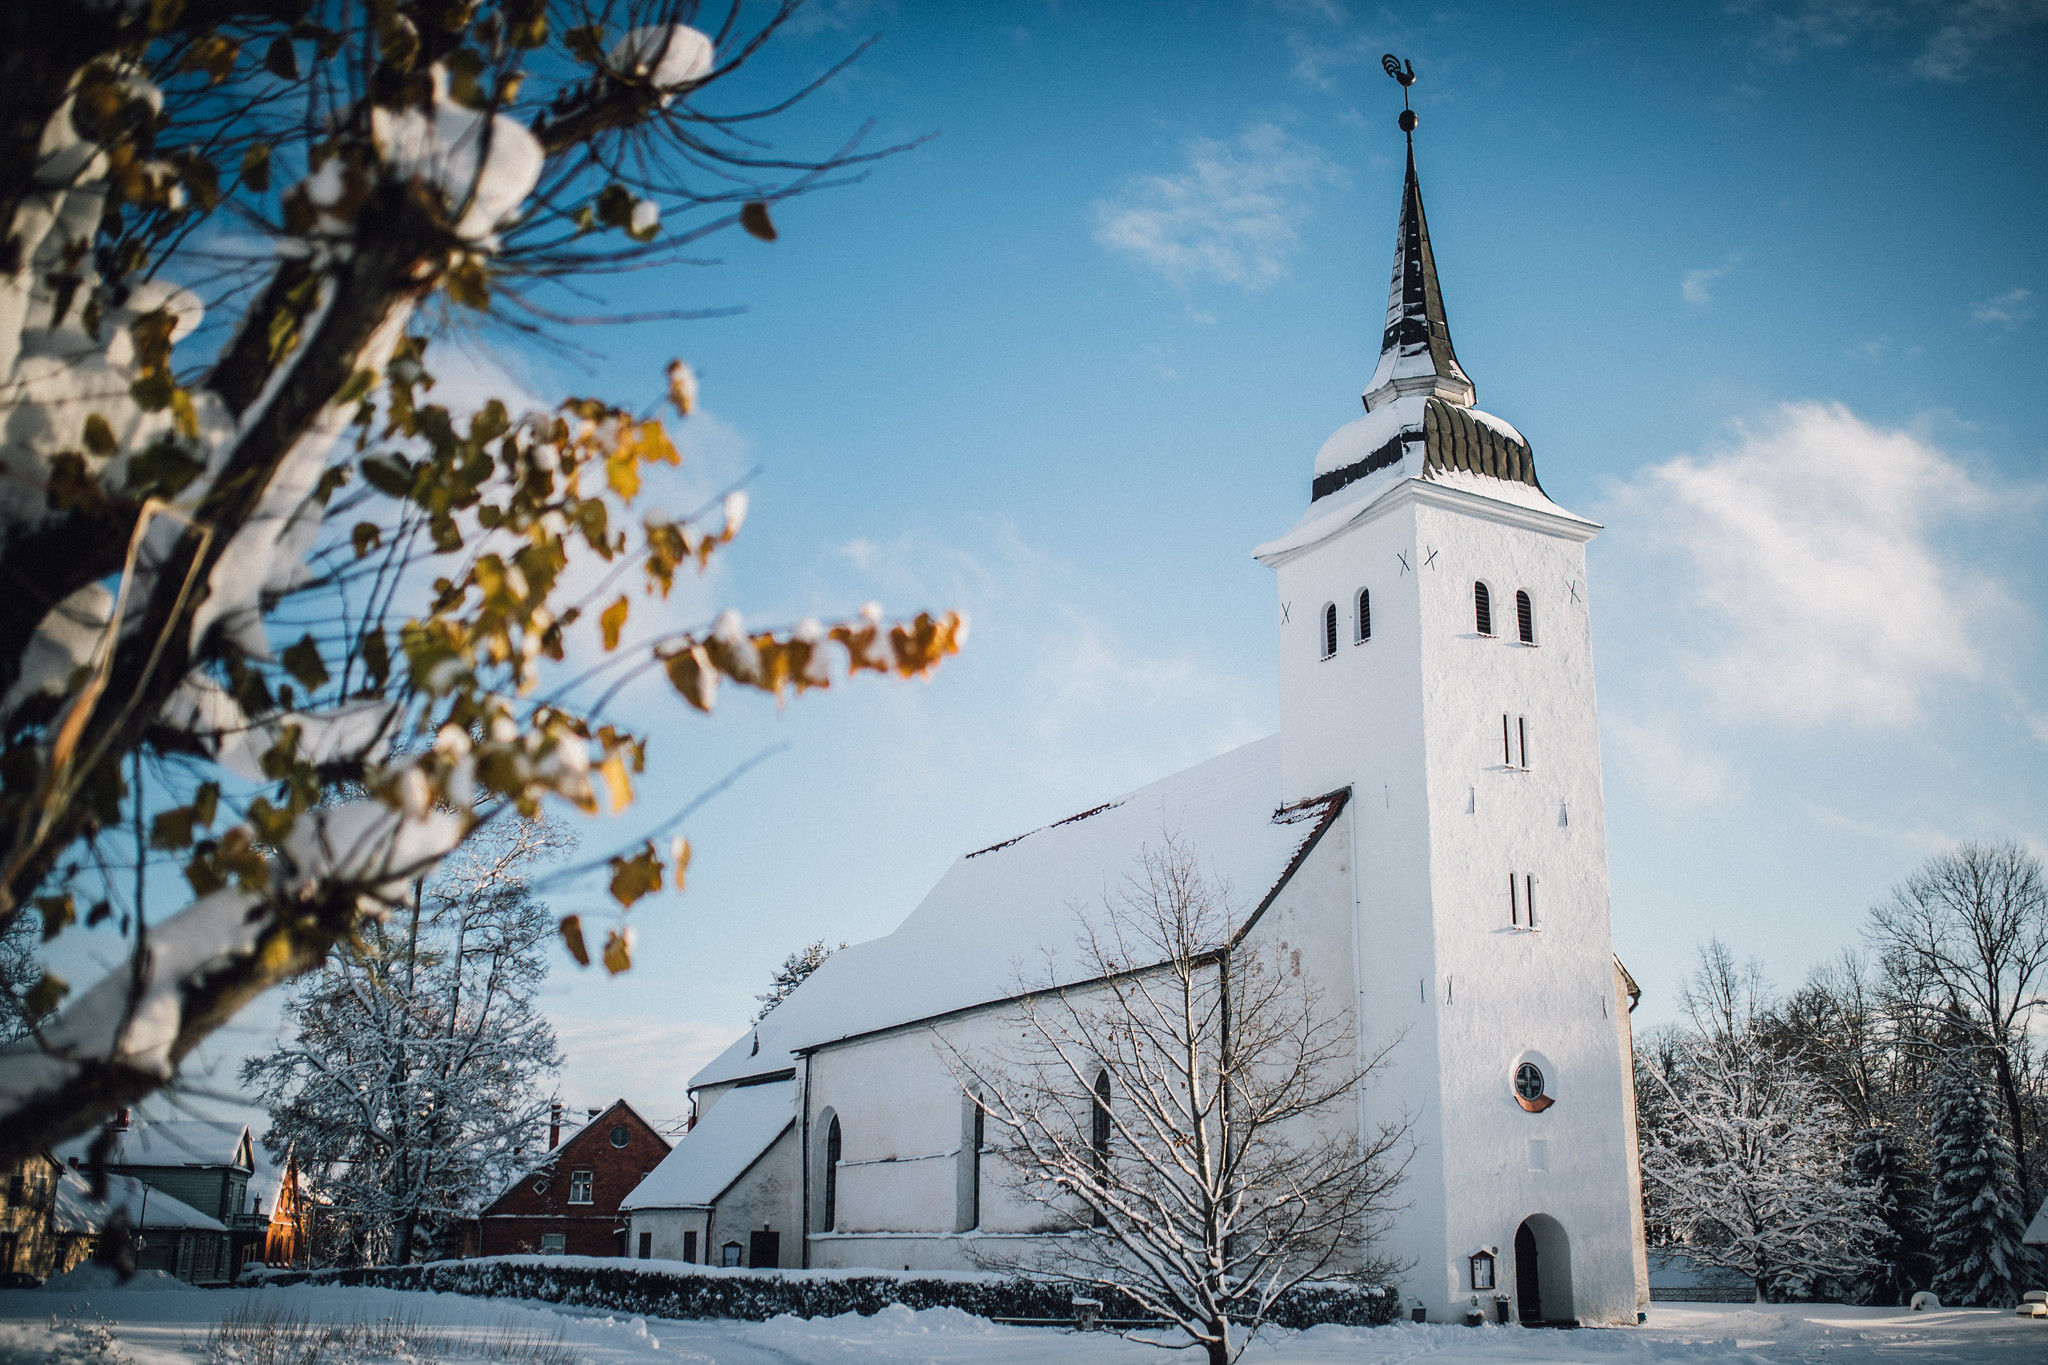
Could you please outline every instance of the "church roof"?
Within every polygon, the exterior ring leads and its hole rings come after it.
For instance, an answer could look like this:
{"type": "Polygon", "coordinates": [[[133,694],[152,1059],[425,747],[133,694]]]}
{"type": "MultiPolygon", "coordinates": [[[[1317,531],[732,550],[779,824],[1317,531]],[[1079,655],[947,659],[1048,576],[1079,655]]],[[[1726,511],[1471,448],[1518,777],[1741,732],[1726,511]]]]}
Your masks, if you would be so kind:
{"type": "Polygon", "coordinates": [[[1134,871],[1142,851],[1170,831],[1194,853],[1213,882],[1227,886],[1238,928],[1249,922],[1278,891],[1343,802],[1341,793],[1281,809],[1280,738],[1273,735],[1051,825],[959,858],[894,934],[838,951],[756,1027],[692,1078],[692,1088],[788,1070],[798,1053],[828,1043],[1013,997],[1049,978],[1073,981],[1081,971],[1075,944],[1084,916],[1101,915],[1104,895],[1134,871]]]}
{"type": "Polygon", "coordinates": [[[621,1201],[620,1210],[710,1207],[795,1121],[795,1081],[786,1080],[737,1088],[718,1098],[661,1163],[621,1201]]]}
{"type": "Polygon", "coordinates": [[[1461,405],[1471,405],[1477,394],[1457,359],[1450,336],[1419,187],[1412,138],[1408,147],[1406,175],[1381,356],[1363,397],[1370,412],[1398,395],[1432,394],[1461,405]]]}

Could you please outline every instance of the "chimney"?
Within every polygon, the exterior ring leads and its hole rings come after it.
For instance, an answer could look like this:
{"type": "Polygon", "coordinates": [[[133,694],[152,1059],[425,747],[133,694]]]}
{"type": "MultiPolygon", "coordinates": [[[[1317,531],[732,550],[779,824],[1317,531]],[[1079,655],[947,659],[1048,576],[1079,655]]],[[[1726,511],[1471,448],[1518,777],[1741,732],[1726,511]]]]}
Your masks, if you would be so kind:
{"type": "Polygon", "coordinates": [[[562,1105],[558,1099],[551,1103],[550,1114],[548,1150],[553,1151],[559,1144],[562,1113],[562,1105]]]}
{"type": "Polygon", "coordinates": [[[123,1107],[118,1110],[113,1126],[116,1131],[127,1131],[131,1125],[131,1109],[123,1107]]]}

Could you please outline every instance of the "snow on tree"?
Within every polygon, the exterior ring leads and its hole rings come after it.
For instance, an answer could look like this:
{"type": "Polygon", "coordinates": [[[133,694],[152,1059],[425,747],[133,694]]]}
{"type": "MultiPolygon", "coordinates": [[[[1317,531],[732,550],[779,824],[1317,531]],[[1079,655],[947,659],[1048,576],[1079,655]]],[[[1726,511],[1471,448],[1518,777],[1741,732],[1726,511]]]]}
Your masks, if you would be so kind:
{"type": "Polygon", "coordinates": [[[2039,1076],[2028,1076],[2034,1061],[2030,1029],[2037,1012],[2048,1003],[2048,876],[2037,856],[2018,844],[1966,842],[1929,860],[1870,913],[1869,936],[1886,959],[1891,977],[1923,1015],[1929,1035],[1966,1039],[1987,1062],[2007,1139],[2017,1163],[2020,1199],[2032,1208],[2039,1192],[2030,1172],[2029,1110],[2039,1105],[2039,1076]]]}
{"type": "MultiPolygon", "coordinates": [[[[677,575],[700,570],[741,530],[746,495],[735,488],[697,508],[651,506],[645,476],[682,458],[653,406],[580,398],[522,413],[494,398],[465,413],[431,402],[430,341],[484,319],[527,333],[572,324],[591,275],[689,259],[704,236],[734,227],[773,241],[772,205],[888,150],[808,158],[762,152],[762,123],[825,81],[743,95],[751,64],[799,6],[705,14],[690,0],[166,0],[0,4],[0,574],[0,931],[33,906],[47,937],[80,922],[124,926],[126,961],[80,992],[42,964],[19,1003],[46,1023],[0,1051],[0,1162],[83,1131],[174,1078],[181,1059],[259,993],[308,971],[406,905],[410,887],[478,830],[562,801],[591,813],[628,805],[649,741],[605,712],[619,685],[655,673],[692,709],[711,711],[721,679],[780,696],[865,671],[922,678],[960,645],[957,615],[749,627],[731,610],[706,623],[663,619],[677,575]]],[[[681,879],[688,846],[648,840],[609,859],[610,925],[600,948],[573,915],[559,926],[572,955],[619,972],[631,964],[627,908],[681,879]]],[[[698,403],[694,372],[673,362],[667,396],[680,419],[698,403]]]]}
{"type": "Polygon", "coordinates": [[[37,918],[32,910],[15,917],[0,929],[0,1042],[7,1042],[27,1035],[34,1021],[29,1014],[25,1002],[28,991],[33,988],[40,976],[36,961],[37,918]]]}
{"type": "Polygon", "coordinates": [[[1661,1041],[1656,1060],[1640,1069],[1658,1097],[1644,1108],[1640,1150],[1648,1221],[1658,1244],[1685,1252],[1699,1264],[1739,1271],[1750,1279],[1758,1302],[1804,1297],[1849,1285],[1873,1268],[1872,1246],[1884,1235],[1872,1189],[1855,1178],[1849,1164],[1849,1122],[1839,1103],[1803,1066],[1799,1054],[1769,1046],[1766,989],[1755,967],[1739,968],[1717,940],[1702,950],[1700,966],[1681,997],[1693,1028],[1661,1041]]]}
{"type": "Polygon", "coordinates": [[[1374,1258],[1410,1151],[1408,1120],[1387,1121],[1360,1142],[1359,1092],[1384,1065],[1392,1044],[1368,1055],[1288,944],[1259,946],[1235,928],[1226,890],[1206,881],[1195,852],[1168,833],[1082,927],[1074,982],[1025,982],[1015,1045],[988,1055],[953,1052],[956,1077],[983,1115],[997,1183],[1042,1208],[1054,1245],[1030,1271],[1079,1290],[1123,1295],[1176,1327],[1216,1365],[1236,1360],[1280,1295],[1306,1279],[1387,1278],[1398,1268],[1374,1258]]]}
{"type": "Polygon", "coordinates": [[[1872,1265],[1854,1287],[1856,1302],[1884,1306],[1906,1306],[1913,1293],[1932,1284],[1934,1263],[1930,1251],[1932,1234],[1930,1197],[1920,1152],[1915,1152],[1907,1134],[1888,1127],[1868,1127],[1857,1132],[1850,1160],[1851,1178],[1871,1191],[1873,1214],[1882,1226],[1882,1233],[1870,1246],[1872,1265]]]}
{"type": "MultiPolygon", "coordinates": [[[[757,1024],[791,994],[835,951],[822,938],[790,954],[774,972],[768,991],[756,996],[760,1008],[753,1022],[757,1024]]],[[[837,947],[843,948],[847,945],[842,941],[837,947]]]]}
{"type": "Polygon", "coordinates": [[[1935,1080],[1932,1108],[1932,1252],[1936,1267],[1932,1288],[1946,1305],[2012,1308],[2025,1287],[2032,1255],[2020,1242],[2028,1220],[2021,1199],[2017,1165],[1984,1070],[1987,1060],[1973,1049],[1957,1049],[1935,1080]]]}
{"type": "Polygon", "coordinates": [[[294,1147],[307,1190],[324,1205],[317,1241],[326,1254],[354,1264],[403,1263],[433,1255],[454,1219],[471,1212],[514,1177],[518,1149],[531,1144],[549,1104],[545,1081],[560,1064],[552,1031],[536,1004],[555,924],[528,884],[535,863],[559,857],[571,843],[563,830],[537,821],[501,824],[469,840],[437,869],[409,919],[371,922],[361,941],[291,987],[285,1016],[294,1036],[243,1065],[243,1081],[258,1088],[272,1121],[263,1142],[277,1156],[294,1147]]]}

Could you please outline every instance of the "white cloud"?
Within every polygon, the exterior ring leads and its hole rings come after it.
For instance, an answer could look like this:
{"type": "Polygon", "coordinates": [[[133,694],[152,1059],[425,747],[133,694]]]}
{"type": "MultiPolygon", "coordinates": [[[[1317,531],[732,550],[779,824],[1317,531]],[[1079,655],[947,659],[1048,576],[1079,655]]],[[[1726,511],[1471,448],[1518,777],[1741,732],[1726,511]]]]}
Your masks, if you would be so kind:
{"type": "Polygon", "coordinates": [[[1286,276],[1286,260],[1296,244],[1298,226],[1308,214],[1305,191],[1341,178],[1339,170],[1320,148],[1294,139],[1273,123],[1255,122],[1229,142],[1197,137],[1185,143],[1187,167],[1179,173],[1133,177],[1118,198],[1101,200],[1093,206],[1096,242],[1134,259],[1179,285],[1205,277],[1253,290],[1269,286],[1286,276]]]}
{"type": "Polygon", "coordinates": [[[2032,291],[2026,288],[2015,288],[2004,293],[1971,305],[1972,322],[1981,325],[2000,325],[2011,331],[2035,316],[2035,308],[2032,291]]]}
{"type": "Polygon", "coordinates": [[[551,1020],[565,1061],[562,1072],[565,1104],[570,1111],[605,1105],[623,1096],[649,1121],[660,1125],[688,1113],[687,1080],[746,1031],[732,1024],[665,1020],[638,1011],[629,1021],[615,1013],[600,1017],[558,1014],[551,1020]]]}
{"type": "Polygon", "coordinates": [[[2027,61],[2028,45],[2009,40],[2048,22],[2048,0],[1832,0],[1739,0],[1726,8],[1754,25],[1753,44],[1760,53],[1782,62],[1791,62],[1812,51],[1837,50],[1864,43],[1889,47],[1910,74],[1928,81],[1961,82],[1987,65],[2013,66],[2027,61]]]}
{"type": "Polygon", "coordinates": [[[1681,281],[1681,296],[1687,304],[1697,307],[1704,307],[1711,303],[1713,295],[1711,286],[1719,279],[1730,273],[1736,261],[1732,258],[1718,267],[1694,269],[1686,272],[1681,281]]]}
{"type": "Polygon", "coordinates": [[[1983,54],[2013,35],[2048,22],[2048,4],[2042,0],[1971,0],[1948,9],[1948,20],[1930,36],[1910,67],[1914,74],[1929,80],[1957,83],[1966,79],[1983,54]]]}
{"type": "Polygon", "coordinates": [[[1956,459],[1909,430],[1873,426],[1838,404],[1784,404],[1753,424],[1738,425],[1733,444],[1702,456],[1685,455],[1649,468],[1618,491],[1618,519],[1635,530],[1615,548],[1654,561],[1632,564],[1623,589],[1631,611],[1665,634],[1676,689],[1689,691],[1727,720],[1894,727],[1917,719],[1935,688],[1983,676],[1993,620],[2019,611],[1994,584],[1973,575],[1942,537],[1951,525],[1987,516],[1996,502],[1956,459]]]}

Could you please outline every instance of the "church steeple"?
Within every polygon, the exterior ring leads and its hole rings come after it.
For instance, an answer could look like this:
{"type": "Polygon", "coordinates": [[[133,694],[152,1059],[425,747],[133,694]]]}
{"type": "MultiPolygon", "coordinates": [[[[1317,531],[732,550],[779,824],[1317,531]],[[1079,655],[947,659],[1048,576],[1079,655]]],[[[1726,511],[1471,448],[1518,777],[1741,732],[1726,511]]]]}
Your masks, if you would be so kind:
{"type": "MultiPolygon", "coordinates": [[[[1405,107],[1399,123],[1407,137],[1407,166],[1386,323],[1379,362],[1363,395],[1368,412],[1397,397],[1424,394],[1466,407],[1475,402],[1475,388],[1459,364],[1450,338],[1417,176],[1413,144],[1416,115],[1405,107]]],[[[1386,68],[1402,85],[1406,105],[1407,88],[1414,80],[1412,64],[1404,71],[1389,56],[1386,68]]]]}

